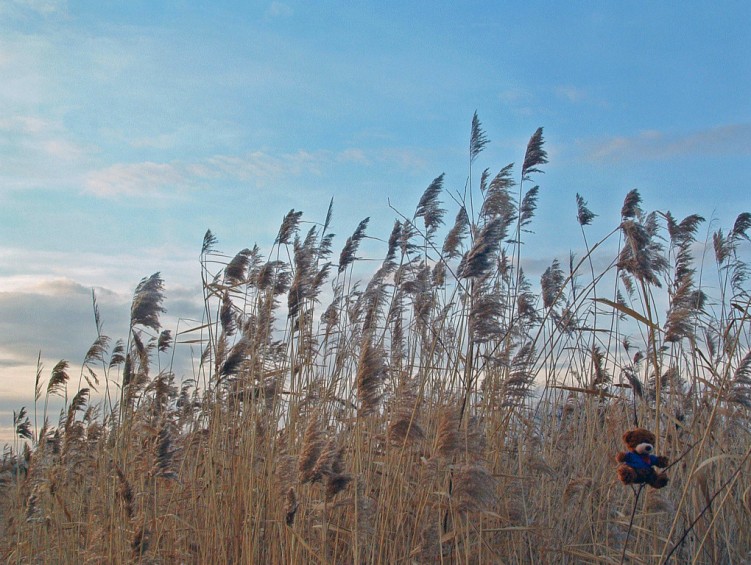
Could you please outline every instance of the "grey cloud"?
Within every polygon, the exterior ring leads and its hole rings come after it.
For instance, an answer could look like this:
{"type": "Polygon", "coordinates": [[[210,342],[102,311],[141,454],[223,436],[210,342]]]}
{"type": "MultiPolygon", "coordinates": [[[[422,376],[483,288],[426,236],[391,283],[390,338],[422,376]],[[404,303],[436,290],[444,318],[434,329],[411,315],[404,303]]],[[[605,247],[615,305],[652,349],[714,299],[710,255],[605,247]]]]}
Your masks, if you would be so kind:
{"type": "Polygon", "coordinates": [[[6,358],[1,357],[2,353],[0,353],[0,369],[7,368],[17,368],[22,367],[26,365],[26,363],[18,359],[14,359],[6,358]]]}
{"type": "MultiPolygon", "coordinates": [[[[96,337],[91,294],[91,290],[70,281],[50,282],[33,292],[0,292],[0,350],[11,351],[27,364],[31,359],[35,359],[40,350],[45,357],[70,359],[75,360],[81,358],[96,337]]],[[[2,359],[6,366],[20,363],[19,359],[6,359],[2,359]]],[[[123,309],[123,304],[115,305],[108,304],[107,308],[123,309]]]]}
{"type": "MultiPolygon", "coordinates": [[[[34,380],[38,356],[41,356],[43,379],[48,379],[51,368],[63,358],[70,363],[71,386],[75,386],[84,356],[97,336],[92,304],[91,289],[70,280],[50,280],[26,291],[0,292],[0,399],[16,398],[13,402],[19,406],[33,403],[34,380]]],[[[131,297],[103,289],[97,289],[97,302],[103,326],[103,333],[113,341],[127,338],[131,297]]],[[[202,314],[200,289],[176,287],[172,294],[167,287],[165,295],[166,314],[162,316],[162,326],[174,332],[194,324],[186,324],[178,319],[200,319],[202,314]]],[[[172,368],[179,379],[192,373],[190,361],[190,347],[178,346],[172,368]]]]}

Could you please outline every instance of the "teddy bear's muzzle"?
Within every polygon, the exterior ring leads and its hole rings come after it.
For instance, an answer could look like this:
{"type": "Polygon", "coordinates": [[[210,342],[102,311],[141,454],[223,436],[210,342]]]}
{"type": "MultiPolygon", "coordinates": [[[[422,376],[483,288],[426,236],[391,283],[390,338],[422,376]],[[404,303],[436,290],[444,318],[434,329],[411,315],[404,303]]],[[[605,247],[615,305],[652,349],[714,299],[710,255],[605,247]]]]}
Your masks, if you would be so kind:
{"type": "Polygon", "coordinates": [[[644,455],[645,454],[651,454],[653,450],[654,449],[652,445],[648,443],[643,443],[638,445],[635,451],[640,454],[644,455]]]}

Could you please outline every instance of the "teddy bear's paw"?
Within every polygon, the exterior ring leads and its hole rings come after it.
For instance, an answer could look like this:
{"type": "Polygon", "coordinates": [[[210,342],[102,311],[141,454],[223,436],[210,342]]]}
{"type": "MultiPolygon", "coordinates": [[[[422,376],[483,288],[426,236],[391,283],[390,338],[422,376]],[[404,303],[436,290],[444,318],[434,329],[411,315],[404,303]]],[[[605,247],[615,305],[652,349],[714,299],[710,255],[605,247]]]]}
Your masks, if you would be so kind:
{"type": "Polygon", "coordinates": [[[617,472],[619,479],[625,484],[630,484],[634,482],[637,478],[637,474],[633,468],[627,465],[623,464],[618,467],[617,472]]]}
{"type": "Polygon", "coordinates": [[[653,488],[660,489],[666,486],[669,482],[668,476],[664,473],[658,473],[653,479],[650,484],[653,488]]]}
{"type": "Polygon", "coordinates": [[[668,466],[669,464],[669,459],[665,456],[657,456],[657,459],[654,465],[660,468],[664,468],[668,466]]]}

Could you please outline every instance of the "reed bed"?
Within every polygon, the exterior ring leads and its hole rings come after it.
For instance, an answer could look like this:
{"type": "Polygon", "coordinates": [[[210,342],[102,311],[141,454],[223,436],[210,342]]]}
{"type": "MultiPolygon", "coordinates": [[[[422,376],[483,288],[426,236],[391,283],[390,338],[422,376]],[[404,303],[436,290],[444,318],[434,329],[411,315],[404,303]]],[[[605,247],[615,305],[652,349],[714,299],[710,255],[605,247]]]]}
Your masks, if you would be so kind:
{"type": "Polygon", "coordinates": [[[538,283],[524,275],[524,235],[530,230],[541,190],[535,183],[547,162],[542,128],[532,134],[521,166],[476,172],[476,162],[488,140],[475,113],[470,134],[467,188],[457,194],[445,189],[443,174],[429,184],[411,217],[395,210],[396,220],[376,269],[358,258],[369,220],[363,219],[336,255],[331,231],[333,204],[322,223],[304,223],[301,212],[291,210],[266,254],[257,245],[227,257],[216,251],[217,237],[207,231],[200,254],[204,319],[174,332],[161,326],[165,288],[159,272],[142,280],[134,290],[129,333],[118,341],[104,335],[95,296],[96,339],[75,376],[66,360],[38,373],[33,414],[22,408],[14,417],[18,440],[3,458],[0,551],[6,563],[615,563],[751,563],[751,359],[747,255],[751,213],[741,213],[730,229],[715,229],[699,240],[704,217],[675,218],[668,212],[645,212],[638,191],[628,193],[613,231],[595,244],[586,238],[595,217],[579,194],[572,206],[582,230],[583,252],[549,264],[538,283]],[[658,490],[624,486],[617,481],[613,456],[621,448],[621,434],[637,424],[657,433],[657,451],[671,458],[668,487],[658,490]],[[192,375],[173,374],[175,352],[195,351],[192,375]],[[48,413],[51,399],[64,404],[56,425],[48,413]],[[614,257],[600,273],[594,269],[615,248],[614,257]]]}

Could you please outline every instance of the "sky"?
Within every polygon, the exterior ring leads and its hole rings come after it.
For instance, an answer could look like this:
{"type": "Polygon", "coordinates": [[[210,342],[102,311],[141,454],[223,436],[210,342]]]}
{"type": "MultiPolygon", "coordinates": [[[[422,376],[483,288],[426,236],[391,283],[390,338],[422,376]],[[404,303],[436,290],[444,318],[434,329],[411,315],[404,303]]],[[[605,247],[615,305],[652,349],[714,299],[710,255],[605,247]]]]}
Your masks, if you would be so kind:
{"type": "MultiPolygon", "coordinates": [[[[410,217],[424,189],[442,172],[448,192],[462,192],[468,176],[468,141],[475,110],[490,141],[474,166],[496,172],[509,162],[522,162],[528,138],[542,126],[549,162],[539,177],[540,201],[528,244],[530,260],[548,262],[582,246],[574,196],[579,192],[598,216],[591,228],[593,241],[617,226],[623,196],[636,187],[647,209],[670,210],[678,218],[696,212],[729,228],[739,212],[751,211],[748,182],[751,171],[751,4],[745,1],[625,2],[541,2],[302,1],[0,0],[0,433],[10,425],[12,411],[31,403],[38,356],[48,373],[60,358],[77,365],[96,336],[91,303],[94,288],[107,335],[125,337],[130,298],[138,280],[159,270],[166,283],[167,324],[196,315],[201,294],[198,257],[204,233],[210,228],[229,256],[256,243],[268,250],[284,215],[292,208],[304,211],[303,221],[323,221],[330,198],[334,198],[334,228],[339,248],[364,216],[372,217],[368,234],[386,239],[398,211],[410,217]]],[[[365,249],[379,259],[383,250],[374,244],[365,249]]]]}

